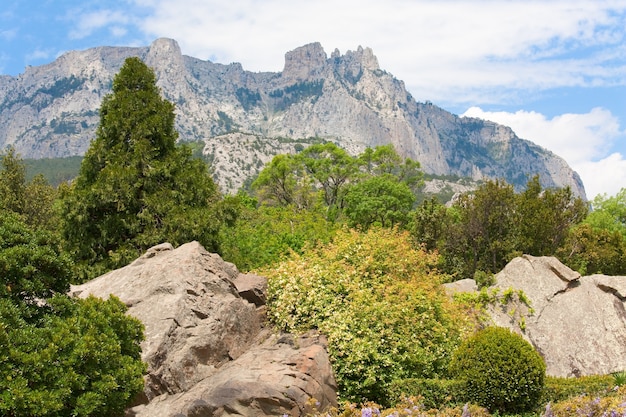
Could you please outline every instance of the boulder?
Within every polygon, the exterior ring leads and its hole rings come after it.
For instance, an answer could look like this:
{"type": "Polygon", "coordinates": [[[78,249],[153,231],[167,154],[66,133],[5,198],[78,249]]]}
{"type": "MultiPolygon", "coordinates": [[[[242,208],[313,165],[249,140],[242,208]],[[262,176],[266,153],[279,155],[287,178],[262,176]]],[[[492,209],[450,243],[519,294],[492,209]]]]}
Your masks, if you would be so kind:
{"type": "Polygon", "coordinates": [[[263,277],[252,274],[239,274],[233,282],[237,290],[241,297],[254,304],[258,307],[265,305],[267,288],[267,280],[263,277]]]}
{"type": "Polygon", "coordinates": [[[168,243],[153,247],[131,264],[71,289],[73,296],[85,297],[91,294],[103,298],[114,294],[129,307],[128,313],[142,321],[145,326],[145,340],[142,344],[142,359],[149,365],[144,392],[134,407],[127,412],[127,416],[226,416],[231,415],[252,416],[275,415],[285,413],[296,416],[309,412],[307,404],[319,402],[321,408],[336,405],[336,386],[323,337],[313,333],[298,337],[280,334],[266,324],[264,304],[266,283],[262,277],[241,274],[235,266],[208,252],[196,241],[174,249],[168,243]]]}
{"type": "Polygon", "coordinates": [[[502,293],[508,289],[521,290],[529,302],[529,306],[516,297],[508,304],[494,304],[489,309],[489,314],[494,324],[512,329],[520,334],[533,345],[544,358],[549,375],[565,377],[610,373],[626,369],[626,277],[613,277],[600,275],[582,276],[561,263],[555,257],[535,257],[526,255],[513,259],[496,277],[494,287],[502,293]]]}

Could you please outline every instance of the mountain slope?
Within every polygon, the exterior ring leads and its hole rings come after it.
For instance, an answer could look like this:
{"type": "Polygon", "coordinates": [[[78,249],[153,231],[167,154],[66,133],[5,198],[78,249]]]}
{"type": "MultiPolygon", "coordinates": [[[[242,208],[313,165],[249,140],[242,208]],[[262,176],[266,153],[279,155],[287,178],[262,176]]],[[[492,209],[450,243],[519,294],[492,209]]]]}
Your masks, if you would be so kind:
{"type": "Polygon", "coordinates": [[[103,96],[109,92],[112,79],[128,56],[139,56],[154,69],[164,94],[177,107],[177,128],[183,141],[206,140],[206,150],[216,167],[215,174],[223,190],[233,192],[248,175],[253,175],[277,152],[292,152],[308,143],[306,138],[320,138],[336,142],[353,154],[377,145],[392,143],[401,155],[418,160],[426,172],[434,174],[468,176],[474,179],[503,178],[521,188],[532,175],[539,174],[544,186],[570,186],[577,195],[586,196],[579,176],[561,158],[529,141],[518,138],[510,128],[479,119],[458,117],[430,103],[418,103],[406,90],[404,83],[381,69],[371,49],[361,47],[342,55],[336,49],[329,58],[319,43],[312,43],[286,53],[284,70],[279,73],[255,73],[244,70],[240,64],[223,65],[182,55],[178,43],[169,39],[158,39],[148,47],[134,48],[101,47],[67,53],[48,65],[27,68],[19,77],[0,76],[0,146],[13,145],[25,157],[38,158],[84,154],[98,124],[98,109],[103,96]]]}

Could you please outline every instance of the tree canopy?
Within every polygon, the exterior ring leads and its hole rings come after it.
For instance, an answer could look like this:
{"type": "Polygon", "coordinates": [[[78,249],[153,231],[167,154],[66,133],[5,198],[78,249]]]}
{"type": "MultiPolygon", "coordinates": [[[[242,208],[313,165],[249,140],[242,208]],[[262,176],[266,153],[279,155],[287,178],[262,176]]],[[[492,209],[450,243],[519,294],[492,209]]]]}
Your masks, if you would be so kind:
{"type": "Polygon", "coordinates": [[[134,259],[150,246],[167,241],[175,245],[198,239],[208,250],[217,251],[217,235],[220,223],[217,205],[219,192],[202,160],[192,157],[189,148],[176,145],[177,133],[174,126],[174,105],[160,96],[154,73],[139,58],[127,58],[113,82],[113,91],[103,99],[97,133],[82,163],[79,176],[64,194],[62,200],[63,232],[70,251],[90,277],[123,265],[134,259]]]}
{"type": "Polygon", "coordinates": [[[28,225],[47,229],[51,231],[55,230],[58,224],[53,208],[54,202],[57,196],[56,190],[50,186],[42,175],[37,175],[30,181],[26,181],[26,165],[14,148],[9,147],[1,157],[0,166],[0,209],[9,211],[18,214],[28,225]]]}
{"type": "Polygon", "coordinates": [[[415,196],[422,183],[423,174],[418,163],[410,159],[402,160],[392,145],[384,145],[366,149],[363,153],[355,157],[351,156],[343,149],[330,142],[320,144],[314,144],[295,155],[277,155],[261,172],[252,185],[261,203],[284,206],[293,205],[300,208],[309,209],[321,204],[326,207],[328,220],[347,220],[350,226],[367,228],[373,224],[387,227],[407,223],[408,215],[415,201],[415,196]]]}

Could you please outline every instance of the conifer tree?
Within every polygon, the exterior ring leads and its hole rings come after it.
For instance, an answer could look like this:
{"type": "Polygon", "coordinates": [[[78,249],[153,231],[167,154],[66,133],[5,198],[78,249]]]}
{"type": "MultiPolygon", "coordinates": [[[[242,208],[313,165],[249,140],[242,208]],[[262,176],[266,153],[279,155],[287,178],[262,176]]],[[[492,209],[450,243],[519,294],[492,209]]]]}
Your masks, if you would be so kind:
{"type": "Polygon", "coordinates": [[[217,250],[217,233],[220,221],[215,209],[219,194],[205,164],[200,160],[192,158],[190,149],[176,144],[174,105],[160,96],[154,72],[137,57],[127,59],[113,82],[113,91],[103,99],[100,111],[100,123],[93,141],[83,160],[78,178],[64,194],[62,208],[64,223],[63,231],[70,250],[89,278],[123,265],[134,259],[149,247],[167,241],[175,245],[198,239],[208,250],[217,250]]]}

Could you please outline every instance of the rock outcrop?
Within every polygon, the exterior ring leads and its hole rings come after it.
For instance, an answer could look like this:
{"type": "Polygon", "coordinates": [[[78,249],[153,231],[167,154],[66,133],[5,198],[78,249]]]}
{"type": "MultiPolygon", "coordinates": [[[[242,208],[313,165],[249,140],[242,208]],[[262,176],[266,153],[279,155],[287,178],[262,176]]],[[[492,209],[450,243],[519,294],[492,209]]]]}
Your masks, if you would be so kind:
{"type": "Polygon", "coordinates": [[[127,416],[225,416],[304,415],[310,411],[310,403],[318,403],[320,408],[336,405],[336,387],[323,336],[314,333],[298,336],[279,333],[266,325],[264,316],[265,286],[263,278],[239,273],[235,266],[206,251],[196,241],[174,249],[168,244],[157,245],[131,264],[72,289],[74,296],[85,297],[90,294],[104,298],[113,293],[129,307],[128,314],[139,318],[145,325],[145,340],[142,344],[142,358],[148,365],[145,388],[136,405],[127,412],[127,416]]]}
{"type": "Polygon", "coordinates": [[[492,305],[489,311],[493,324],[509,328],[519,333],[535,347],[545,360],[548,375],[567,377],[608,373],[626,370],[626,277],[597,275],[581,276],[552,257],[535,257],[526,255],[513,259],[495,278],[496,282],[493,287],[503,293],[509,289],[521,290],[529,302],[529,306],[514,297],[511,303],[492,305]]]}
{"type": "Polygon", "coordinates": [[[320,138],[335,142],[352,154],[357,154],[367,147],[392,143],[402,156],[419,161],[427,174],[454,175],[480,180],[487,178],[503,178],[519,188],[525,185],[528,178],[538,174],[544,187],[569,186],[576,195],[585,196],[584,187],[579,177],[561,158],[529,141],[517,137],[510,128],[476,118],[461,118],[428,102],[418,102],[407,92],[404,83],[382,69],[371,48],[359,47],[342,55],[337,49],[328,57],[319,42],[305,45],[286,53],[283,72],[275,73],[245,71],[239,63],[224,65],[182,55],[179,45],[173,39],[157,39],[150,46],[133,48],[102,47],[66,53],[48,65],[27,68],[19,77],[0,76],[0,149],[12,144],[25,159],[81,155],[87,150],[99,122],[98,111],[103,97],[110,92],[111,81],[128,56],[138,56],[153,67],[164,96],[176,105],[176,126],[182,141],[202,141],[206,143],[205,153],[211,161],[215,178],[225,192],[235,192],[246,178],[257,174],[265,162],[278,153],[293,152],[309,138],[320,138]],[[235,143],[242,138],[247,144],[235,143]]]}

